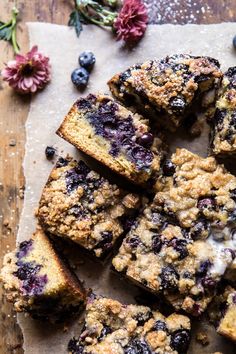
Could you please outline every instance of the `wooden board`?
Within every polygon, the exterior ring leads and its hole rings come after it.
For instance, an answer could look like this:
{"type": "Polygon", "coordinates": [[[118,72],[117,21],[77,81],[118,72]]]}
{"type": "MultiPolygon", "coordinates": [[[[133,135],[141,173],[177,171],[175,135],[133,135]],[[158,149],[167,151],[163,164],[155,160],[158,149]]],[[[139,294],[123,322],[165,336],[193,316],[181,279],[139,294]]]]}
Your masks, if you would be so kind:
{"type": "MultiPolygon", "coordinates": [[[[23,97],[16,94],[0,79],[0,226],[1,230],[0,245],[0,267],[2,263],[2,258],[6,251],[13,249],[21,210],[23,201],[23,195],[24,179],[21,166],[24,154],[25,134],[24,126],[28,113],[30,101],[29,97],[23,97]]],[[[222,7],[222,0],[181,0],[177,1],[165,0],[145,0],[151,15],[152,22],[161,23],[216,23],[224,21],[236,21],[236,0],[225,0],[222,7]]],[[[25,23],[27,21],[41,21],[62,24],[66,24],[73,5],[73,1],[53,0],[17,0],[17,6],[21,13],[19,26],[18,37],[23,53],[28,49],[28,38],[25,23]]],[[[14,313],[11,305],[7,304],[0,288],[0,354],[17,353],[23,353],[22,348],[22,338],[20,330],[17,325],[14,313]]],[[[12,50],[7,43],[0,42],[0,70],[3,66],[3,63],[11,59],[14,56],[12,50]]],[[[6,21],[13,5],[14,1],[0,0],[0,19],[6,21]]]]}

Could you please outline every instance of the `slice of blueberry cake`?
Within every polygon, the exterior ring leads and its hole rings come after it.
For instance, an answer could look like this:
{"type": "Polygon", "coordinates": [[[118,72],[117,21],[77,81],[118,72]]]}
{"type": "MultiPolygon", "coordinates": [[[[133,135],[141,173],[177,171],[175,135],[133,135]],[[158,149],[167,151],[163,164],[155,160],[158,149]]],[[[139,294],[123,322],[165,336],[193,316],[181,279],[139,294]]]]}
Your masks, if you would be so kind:
{"type": "Polygon", "coordinates": [[[167,57],[161,60],[152,60],[132,66],[125,71],[116,75],[108,82],[111,92],[115,97],[129,105],[133,105],[143,112],[149,112],[155,119],[159,123],[169,130],[175,130],[181,123],[192,112],[193,104],[199,108],[200,105],[205,106],[214,102],[215,98],[215,92],[218,87],[222,74],[219,68],[220,66],[218,61],[209,57],[197,57],[180,54],[167,57]]]}
{"type": "Polygon", "coordinates": [[[152,354],[156,353],[161,354],[167,353],[169,354],[186,353],[190,342],[190,321],[186,316],[180,315],[174,313],[165,318],[160,312],[156,311],[152,312],[148,307],[133,305],[124,305],[115,300],[101,297],[89,299],[86,310],[86,315],[84,327],[80,336],[78,339],[71,339],[68,346],[68,350],[70,354],[90,354],[109,354],[113,353],[126,354],[152,354]]]}
{"type": "Polygon", "coordinates": [[[212,150],[214,154],[219,155],[225,155],[223,156],[234,154],[236,153],[236,67],[231,67],[224,75],[221,87],[219,93],[219,97],[216,103],[216,110],[212,124],[213,125],[212,132],[212,150]]]}
{"type": "Polygon", "coordinates": [[[60,259],[49,239],[42,230],[38,229],[29,240],[21,242],[18,246],[16,250],[5,255],[1,272],[1,279],[8,300],[14,304],[14,307],[17,312],[29,312],[34,318],[45,319],[53,321],[63,320],[67,315],[75,313],[82,309],[85,302],[86,294],[80,282],[77,278],[69,269],[65,262],[60,259]]]}
{"type": "Polygon", "coordinates": [[[153,136],[149,130],[148,122],[142,116],[133,113],[114,101],[111,97],[104,95],[93,95],[91,94],[84,98],[80,98],[73,106],[58,130],[57,134],[87,154],[91,156],[110,168],[117,173],[127,178],[131,181],[139,184],[143,184],[159,171],[162,154],[160,148],[161,142],[159,138],[153,136]]]}
{"type": "Polygon", "coordinates": [[[157,193],[152,204],[146,209],[124,240],[118,254],[113,260],[113,265],[118,272],[122,272],[131,279],[155,293],[162,292],[176,309],[182,309],[194,315],[199,315],[204,311],[214,295],[217,285],[222,278],[227,268],[231,266],[236,252],[235,218],[236,200],[235,195],[236,177],[227,172],[222,165],[218,165],[213,157],[202,158],[184,149],[178,149],[171,159],[163,164],[163,175],[156,184],[157,193]]]}
{"type": "Polygon", "coordinates": [[[130,218],[140,205],[140,198],[136,195],[124,191],[101,176],[96,172],[92,170],[82,161],[78,162],[69,157],[65,158],[59,158],[49,177],[49,178],[43,190],[38,209],[36,213],[40,223],[44,229],[52,234],[66,238],[77,243],[89,251],[91,251],[98,257],[102,257],[111,250],[115,242],[124,231],[125,220],[130,218]]]}

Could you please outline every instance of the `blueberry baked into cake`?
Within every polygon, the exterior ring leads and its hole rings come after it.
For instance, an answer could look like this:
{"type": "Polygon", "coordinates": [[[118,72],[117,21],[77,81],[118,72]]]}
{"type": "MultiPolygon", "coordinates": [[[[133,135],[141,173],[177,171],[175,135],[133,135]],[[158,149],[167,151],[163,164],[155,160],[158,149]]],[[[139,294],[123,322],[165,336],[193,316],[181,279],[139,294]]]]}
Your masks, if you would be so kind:
{"type": "Polygon", "coordinates": [[[156,311],[152,312],[148,307],[133,305],[124,305],[115,300],[107,298],[96,297],[88,300],[84,327],[80,336],[78,339],[74,338],[69,341],[68,350],[70,354],[80,354],[84,353],[89,354],[109,354],[113,353],[126,354],[152,354],[156,353],[161,354],[167,353],[169,354],[186,353],[190,340],[190,320],[185,316],[174,313],[165,318],[160,312],[156,311]]]}
{"type": "Polygon", "coordinates": [[[17,312],[28,312],[35,318],[46,319],[53,322],[64,319],[67,316],[77,312],[83,308],[86,297],[86,293],[77,277],[70,271],[65,263],[59,257],[48,238],[42,230],[38,229],[29,240],[21,242],[18,246],[16,250],[5,255],[1,272],[1,280],[6,293],[7,299],[14,304],[14,307],[17,312]]]}
{"type": "Polygon", "coordinates": [[[124,274],[136,283],[157,294],[162,293],[166,298],[177,310],[182,309],[194,315],[198,316],[204,311],[214,295],[217,287],[226,270],[231,264],[235,256],[236,242],[234,230],[235,224],[236,199],[235,195],[236,187],[236,178],[225,170],[222,165],[218,165],[214,157],[202,158],[184,149],[177,149],[176,153],[163,166],[163,175],[156,184],[157,193],[152,204],[146,208],[141,216],[134,224],[123,242],[118,254],[113,260],[113,265],[116,270],[124,274]]]}
{"type": "Polygon", "coordinates": [[[54,235],[63,237],[75,242],[98,257],[105,256],[112,248],[115,242],[124,231],[125,219],[129,219],[140,205],[140,199],[137,195],[125,192],[91,169],[82,161],[76,161],[69,157],[65,158],[60,157],[55,165],[43,190],[38,209],[36,214],[42,227],[49,232],[54,235]]]}
{"type": "Polygon", "coordinates": [[[159,138],[153,136],[149,130],[148,121],[141,116],[133,113],[113,100],[111,97],[104,95],[94,95],[90,94],[85,98],[80,98],[73,106],[58,130],[57,134],[84,152],[110,168],[117,173],[125,177],[134,183],[143,184],[159,172],[162,155],[160,146],[161,142],[159,138]]]}
{"type": "Polygon", "coordinates": [[[236,67],[230,67],[224,75],[221,86],[219,92],[219,97],[216,103],[216,110],[214,118],[212,122],[213,126],[212,131],[212,152],[217,155],[228,156],[236,153],[236,67]]]}
{"type": "Polygon", "coordinates": [[[143,113],[148,113],[154,116],[155,120],[169,130],[175,130],[189,114],[193,112],[193,108],[208,105],[214,102],[216,91],[219,85],[222,74],[219,62],[215,59],[208,57],[198,57],[182,54],[170,56],[160,60],[152,60],[132,66],[125,71],[112,77],[108,83],[111,91],[114,96],[125,103],[134,106],[143,113]]]}

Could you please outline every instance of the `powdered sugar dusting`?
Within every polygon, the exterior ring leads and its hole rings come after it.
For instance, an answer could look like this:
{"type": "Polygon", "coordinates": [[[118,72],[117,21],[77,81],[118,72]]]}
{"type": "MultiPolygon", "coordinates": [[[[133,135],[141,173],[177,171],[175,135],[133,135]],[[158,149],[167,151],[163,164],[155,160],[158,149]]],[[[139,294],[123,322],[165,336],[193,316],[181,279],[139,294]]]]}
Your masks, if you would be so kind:
{"type": "Polygon", "coordinates": [[[160,0],[156,1],[150,0],[143,0],[147,8],[149,17],[149,22],[155,24],[171,23],[174,24],[189,24],[202,23],[211,22],[210,20],[214,13],[213,6],[208,4],[207,4],[206,0],[185,0],[184,2],[180,0],[160,0]]]}

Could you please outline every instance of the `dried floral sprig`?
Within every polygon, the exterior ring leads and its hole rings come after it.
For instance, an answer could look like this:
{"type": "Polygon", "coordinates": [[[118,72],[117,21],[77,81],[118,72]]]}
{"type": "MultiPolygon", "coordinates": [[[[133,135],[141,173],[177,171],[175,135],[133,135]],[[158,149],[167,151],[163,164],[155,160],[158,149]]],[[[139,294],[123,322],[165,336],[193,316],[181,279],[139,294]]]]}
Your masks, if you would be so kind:
{"type": "Polygon", "coordinates": [[[20,48],[17,42],[16,36],[16,32],[17,18],[19,12],[17,8],[15,7],[13,7],[11,14],[13,15],[9,21],[5,23],[1,21],[0,22],[0,40],[4,40],[7,41],[12,44],[14,51],[16,54],[19,53],[20,48]]]}
{"type": "Polygon", "coordinates": [[[147,12],[145,6],[141,0],[124,0],[120,12],[116,12],[114,7],[118,5],[116,0],[75,0],[75,10],[71,13],[69,23],[70,26],[74,26],[78,37],[82,30],[82,24],[93,24],[112,28],[116,34],[119,41],[121,39],[127,42],[136,42],[142,37],[146,30],[148,19],[147,12]]]}
{"type": "Polygon", "coordinates": [[[75,28],[77,36],[79,36],[82,29],[82,24],[93,24],[108,27],[112,27],[114,22],[117,17],[118,13],[110,9],[109,7],[114,7],[117,1],[113,0],[108,0],[104,1],[104,6],[96,1],[92,0],[75,0],[75,10],[70,14],[70,18],[68,24],[70,26],[76,27],[75,28]]]}

